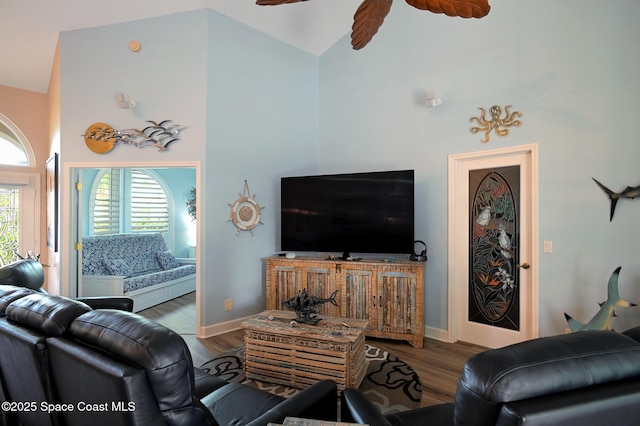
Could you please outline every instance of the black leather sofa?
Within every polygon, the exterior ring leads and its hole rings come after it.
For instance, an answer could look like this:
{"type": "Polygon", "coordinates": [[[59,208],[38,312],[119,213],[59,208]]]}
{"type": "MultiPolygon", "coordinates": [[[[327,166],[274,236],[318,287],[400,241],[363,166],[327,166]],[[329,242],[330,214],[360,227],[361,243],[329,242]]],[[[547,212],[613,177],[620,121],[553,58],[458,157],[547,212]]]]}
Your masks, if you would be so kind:
{"type": "MultiPolygon", "coordinates": [[[[0,321],[4,317],[6,304],[15,298],[34,293],[48,294],[42,287],[44,283],[44,268],[39,261],[32,259],[21,259],[0,268],[0,285],[10,285],[25,288],[19,291],[12,291],[13,296],[5,299],[0,312],[0,321]]],[[[91,297],[78,299],[94,309],[102,308],[132,311],[133,307],[133,300],[127,297],[91,297]]],[[[2,370],[0,367],[0,402],[7,402],[7,386],[23,386],[20,382],[12,381],[6,382],[2,374],[2,370]]],[[[28,330],[19,336],[26,339],[32,338],[31,344],[36,348],[42,345],[38,337],[34,337],[28,330]]],[[[0,410],[0,426],[6,426],[8,422],[8,412],[0,410]]],[[[29,370],[34,374],[30,377],[28,371],[21,372],[26,375],[28,381],[34,380],[39,383],[40,376],[32,372],[37,370],[29,370]]],[[[6,371],[11,371],[11,358],[6,358],[4,362],[6,371]]],[[[31,396],[31,392],[26,392],[25,397],[31,396]]],[[[38,418],[38,416],[31,413],[31,417],[38,418]]],[[[36,352],[38,357],[42,352],[36,352]]],[[[22,391],[16,391],[20,396],[22,391]]],[[[10,379],[17,376],[13,374],[10,379]]],[[[37,387],[34,392],[38,392],[37,387]]]]}
{"type": "Polygon", "coordinates": [[[583,331],[570,334],[540,338],[503,348],[486,351],[470,357],[459,380],[454,403],[436,405],[384,416],[356,389],[346,389],[342,396],[342,419],[375,426],[396,425],[466,425],[498,425],[502,426],[523,425],[635,426],[640,424],[640,327],[621,333],[610,331],[583,331]]]}
{"type": "MultiPolygon", "coordinates": [[[[47,291],[42,288],[44,281],[44,269],[42,265],[39,261],[30,259],[21,259],[4,266],[0,268],[0,285],[10,285],[28,288],[37,292],[47,294],[47,291]]],[[[84,297],[75,299],[85,303],[94,309],[115,309],[129,311],[133,311],[133,300],[125,296],[107,296],[103,297],[84,297]]]]}
{"type": "Polygon", "coordinates": [[[37,292],[26,288],[0,285],[0,369],[5,400],[3,405],[4,421],[6,425],[106,425],[265,425],[271,422],[282,422],[287,415],[335,421],[337,415],[337,390],[335,382],[329,380],[318,383],[287,399],[241,384],[232,384],[194,368],[188,347],[180,336],[160,324],[130,312],[111,309],[93,309],[81,301],[37,292]]]}

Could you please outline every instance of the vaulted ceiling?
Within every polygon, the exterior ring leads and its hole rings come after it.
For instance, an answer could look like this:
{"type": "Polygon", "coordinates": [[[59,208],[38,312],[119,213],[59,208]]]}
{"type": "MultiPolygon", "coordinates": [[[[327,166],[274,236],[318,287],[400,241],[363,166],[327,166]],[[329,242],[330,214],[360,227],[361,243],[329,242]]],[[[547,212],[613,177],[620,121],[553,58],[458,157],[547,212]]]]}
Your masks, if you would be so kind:
{"type": "Polygon", "coordinates": [[[209,8],[314,55],[320,55],[342,37],[350,32],[354,14],[362,0],[327,0],[305,1],[278,7],[257,5],[254,0],[56,0],[1,0],[0,8],[0,85],[8,86],[43,93],[47,93],[58,34],[62,32],[142,19],[198,9],[209,8]]]}

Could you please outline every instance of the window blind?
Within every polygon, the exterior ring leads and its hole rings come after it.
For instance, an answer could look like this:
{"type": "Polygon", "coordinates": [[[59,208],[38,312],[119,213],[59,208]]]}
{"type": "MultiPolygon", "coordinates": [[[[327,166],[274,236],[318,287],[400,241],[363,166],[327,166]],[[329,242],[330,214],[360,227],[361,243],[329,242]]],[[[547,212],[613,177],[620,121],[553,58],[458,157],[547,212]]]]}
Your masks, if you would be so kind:
{"type": "Polygon", "coordinates": [[[155,179],[151,176],[138,169],[133,169],[131,176],[131,233],[156,232],[167,232],[169,229],[169,214],[166,194],[163,189],[155,179]]]}
{"type": "Polygon", "coordinates": [[[106,169],[102,176],[96,189],[95,197],[95,201],[93,205],[93,216],[94,234],[116,234],[120,232],[120,210],[121,188],[121,172],[119,168],[106,169]]]}

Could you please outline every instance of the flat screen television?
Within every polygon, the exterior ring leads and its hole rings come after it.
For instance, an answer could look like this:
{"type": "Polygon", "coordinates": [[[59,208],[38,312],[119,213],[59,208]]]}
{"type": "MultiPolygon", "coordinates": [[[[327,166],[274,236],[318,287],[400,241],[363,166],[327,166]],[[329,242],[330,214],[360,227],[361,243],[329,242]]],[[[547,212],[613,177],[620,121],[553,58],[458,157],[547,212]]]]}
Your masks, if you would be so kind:
{"type": "Polygon", "coordinates": [[[343,258],[349,257],[350,253],[407,254],[414,252],[414,170],[373,172],[290,177],[281,177],[281,250],[289,252],[343,252],[343,258]]]}

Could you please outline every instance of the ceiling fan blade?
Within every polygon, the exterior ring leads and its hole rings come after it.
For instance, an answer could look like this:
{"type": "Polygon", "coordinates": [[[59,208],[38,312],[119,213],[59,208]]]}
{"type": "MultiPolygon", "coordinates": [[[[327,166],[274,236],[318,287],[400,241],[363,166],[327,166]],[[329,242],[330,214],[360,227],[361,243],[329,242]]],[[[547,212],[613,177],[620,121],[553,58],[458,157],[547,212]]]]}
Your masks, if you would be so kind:
{"type": "Polygon", "coordinates": [[[487,0],[405,0],[409,5],[422,10],[427,10],[436,13],[443,13],[448,16],[458,16],[464,18],[481,18],[487,15],[490,10],[490,6],[487,0]]]}
{"type": "Polygon", "coordinates": [[[390,10],[392,0],[364,0],[357,10],[354,16],[354,22],[352,28],[351,40],[353,49],[358,50],[366,46],[377,32],[390,10]]]}
{"type": "Polygon", "coordinates": [[[258,5],[278,5],[283,4],[294,3],[304,1],[309,1],[307,0],[257,0],[256,3],[258,5]]]}

